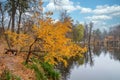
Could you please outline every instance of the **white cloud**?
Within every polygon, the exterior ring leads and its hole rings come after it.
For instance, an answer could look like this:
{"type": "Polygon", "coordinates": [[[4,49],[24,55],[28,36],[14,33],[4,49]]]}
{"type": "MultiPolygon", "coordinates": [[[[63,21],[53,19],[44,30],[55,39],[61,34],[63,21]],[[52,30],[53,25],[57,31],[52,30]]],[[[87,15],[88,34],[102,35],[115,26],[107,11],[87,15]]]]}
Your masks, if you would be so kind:
{"type": "Polygon", "coordinates": [[[117,14],[120,14],[120,6],[118,5],[111,5],[113,6],[105,5],[100,5],[95,7],[97,8],[93,9],[84,7],[82,7],[78,5],[77,4],[76,9],[80,10],[81,13],[92,13],[96,15],[107,15],[107,14],[111,15],[115,15],[120,16],[117,14]]]}
{"type": "Polygon", "coordinates": [[[90,13],[92,10],[89,8],[81,8],[81,13],[90,13]]]}
{"type": "Polygon", "coordinates": [[[81,13],[91,13],[92,11],[92,9],[90,8],[85,8],[80,6],[76,6],[76,9],[80,10],[81,13]]]}
{"type": "Polygon", "coordinates": [[[56,19],[51,22],[55,23],[59,21],[59,20],[60,19],[56,19]]]}
{"type": "Polygon", "coordinates": [[[120,17],[120,12],[116,12],[118,13],[114,13],[110,15],[114,17],[115,16],[116,16],[120,17]]]}
{"type": "Polygon", "coordinates": [[[101,21],[95,20],[91,21],[95,24],[99,23],[101,21]]]}
{"type": "Polygon", "coordinates": [[[105,20],[112,19],[112,17],[105,15],[95,15],[93,16],[89,17],[91,16],[86,17],[86,19],[95,21],[98,20],[105,20]]]}
{"type": "Polygon", "coordinates": [[[50,2],[46,7],[48,10],[53,11],[54,11],[56,6],[55,6],[53,2],[50,2]]]}
{"type": "Polygon", "coordinates": [[[73,4],[74,3],[69,0],[62,0],[58,2],[60,3],[53,4],[55,3],[54,0],[50,0],[50,1],[46,7],[49,11],[62,10],[67,10],[69,12],[76,10],[76,9],[73,4]]]}
{"type": "Polygon", "coordinates": [[[102,6],[97,6],[96,9],[93,10],[93,13],[96,14],[111,14],[115,13],[120,12],[120,6],[119,5],[107,6],[109,5],[104,5],[102,6]]]}
{"type": "MultiPolygon", "coordinates": [[[[49,0],[49,3],[47,4],[46,9],[50,11],[61,10],[68,10],[66,11],[71,12],[75,10],[80,10],[81,13],[93,13],[95,15],[107,15],[107,14],[111,15],[115,16],[113,15],[119,16],[120,12],[120,6],[118,5],[111,5],[113,6],[105,5],[100,5],[95,7],[97,8],[94,9],[83,7],[79,5],[80,3],[76,5],[74,5],[74,3],[72,1],[68,0],[55,0],[59,2],[54,2],[54,0],[49,0]]],[[[48,1],[48,0],[44,0],[47,1],[48,1]]]]}
{"type": "Polygon", "coordinates": [[[110,20],[115,18],[116,17],[120,17],[120,6],[116,5],[111,6],[105,5],[101,6],[96,6],[96,9],[95,9],[88,13],[93,13],[93,15],[85,17],[85,19],[90,20],[88,21],[93,21],[94,24],[97,24],[97,26],[102,27],[103,27],[107,26],[105,22],[106,20],[110,20]]]}
{"type": "Polygon", "coordinates": [[[99,28],[102,32],[103,29],[107,29],[108,31],[109,27],[108,24],[106,22],[97,20],[95,21],[91,21],[95,24],[93,26],[95,27],[93,29],[95,30],[99,28]]]}
{"type": "Polygon", "coordinates": [[[108,26],[112,27],[120,25],[120,23],[116,23],[108,26]]]}
{"type": "MultiPolygon", "coordinates": [[[[58,2],[54,2],[54,0],[50,0],[49,1],[48,5],[46,6],[47,10],[51,11],[60,10],[67,10],[69,12],[76,10],[80,10],[81,13],[92,13],[96,15],[106,15],[108,14],[111,15],[109,14],[114,15],[120,16],[117,14],[120,13],[120,5],[111,5],[113,6],[105,5],[100,5],[95,7],[97,8],[93,9],[80,6],[80,3],[76,5],[74,5],[74,3],[72,1],[68,0],[55,0],[58,2]]],[[[48,1],[48,0],[42,0],[44,1],[48,1]]]]}

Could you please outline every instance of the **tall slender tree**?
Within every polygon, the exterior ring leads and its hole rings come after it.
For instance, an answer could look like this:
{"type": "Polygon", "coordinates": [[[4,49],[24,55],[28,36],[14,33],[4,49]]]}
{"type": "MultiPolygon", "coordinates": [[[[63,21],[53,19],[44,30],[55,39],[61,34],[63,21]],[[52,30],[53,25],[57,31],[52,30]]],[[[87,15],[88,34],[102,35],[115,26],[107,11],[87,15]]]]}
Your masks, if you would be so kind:
{"type": "Polygon", "coordinates": [[[1,19],[1,23],[3,31],[4,31],[4,17],[5,11],[4,7],[2,3],[0,3],[0,9],[1,19]]]}
{"type": "Polygon", "coordinates": [[[89,48],[90,46],[91,40],[91,36],[93,25],[93,23],[91,21],[89,24],[89,30],[88,43],[89,48]]]}
{"type": "Polygon", "coordinates": [[[23,13],[26,12],[26,11],[29,7],[29,1],[28,0],[24,1],[26,0],[19,0],[18,5],[19,16],[18,25],[17,33],[19,34],[20,33],[20,29],[21,19],[23,13]]]}
{"type": "Polygon", "coordinates": [[[11,14],[11,18],[12,24],[11,31],[14,32],[15,24],[15,17],[16,11],[18,6],[19,0],[8,0],[6,6],[8,10],[8,13],[11,14]]]}

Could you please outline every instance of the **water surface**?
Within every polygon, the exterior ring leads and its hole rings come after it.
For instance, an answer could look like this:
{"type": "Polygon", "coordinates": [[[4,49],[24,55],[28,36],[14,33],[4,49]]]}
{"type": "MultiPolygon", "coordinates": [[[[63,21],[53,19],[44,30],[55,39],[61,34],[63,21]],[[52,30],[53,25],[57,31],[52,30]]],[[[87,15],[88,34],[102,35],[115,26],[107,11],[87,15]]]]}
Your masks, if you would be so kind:
{"type": "Polygon", "coordinates": [[[61,68],[61,73],[62,71],[63,79],[61,80],[120,80],[120,49],[106,49],[98,47],[96,47],[91,50],[90,51],[92,52],[87,52],[89,53],[85,54],[85,58],[83,59],[81,59],[77,58],[69,61],[69,65],[68,68],[61,68]]]}

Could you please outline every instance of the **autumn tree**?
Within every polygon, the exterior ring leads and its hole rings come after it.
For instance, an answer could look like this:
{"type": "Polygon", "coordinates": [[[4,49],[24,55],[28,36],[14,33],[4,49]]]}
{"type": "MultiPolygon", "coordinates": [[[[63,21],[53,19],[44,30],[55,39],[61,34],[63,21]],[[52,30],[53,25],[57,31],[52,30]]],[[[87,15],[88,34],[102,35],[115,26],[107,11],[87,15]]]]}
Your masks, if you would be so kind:
{"type": "Polygon", "coordinates": [[[93,30],[92,34],[93,42],[94,45],[99,45],[97,44],[95,43],[99,41],[102,40],[102,31],[101,33],[100,29],[95,29],[97,30],[93,30]]]}
{"type": "Polygon", "coordinates": [[[43,53],[44,53],[44,59],[45,61],[51,63],[49,64],[57,65],[57,62],[62,62],[66,65],[65,66],[67,65],[66,59],[70,59],[69,58],[79,55],[77,56],[83,56],[82,53],[84,53],[86,50],[86,48],[82,48],[76,44],[73,43],[71,39],[66,37],[66,33],[71,31],[72,30],[68,27],[72,26],[70,24],[70,22],[63,22],[65,23],[58,21],[60,22],[54,23],[53,24],[53,20],[51,18],[47,18],[49,19],[41,20],[39,22],[39,26],[34,25],[33,27],[33,31],[32,35],[24,34],[18,34],[14,32],[10,32],[8,31],[7,33],[11,39],[12,43],[14,46],[18,46],[25,47],[25,46],[29,47],[28,50],[28,54],[26,62],[28,62],[28,60],[30,56],[30,55],[35,48],[33,47],[36,45],[38,45],[39,51],[43,53]],[[19,35],[19,40],[18,38],[19,35]]]}
{"type": "Polygon", "coordinates": [[[84,26],[81,24],[79,24],[74,27],[73,28],[73,40],[77,42],[79,42],[83,39],[84,33],[84,26]]]}
{"type": "MultiPolygon", "coordinates": [[[[34,17],[33,15],[33,20],[34,18],[36,22],[34,24],[30,33],[26,33],[22,32],[18,34],[19,33],[8,31],[6,31],[6,34],[8,34],[8,36],[11,42],[13,47],[20,49],[22,48],[27,49],[28,54],[26,60],[26,62],[27,64],[32,53],[36,52],[37,51],[40,55],[42,52],[44,61],[50,63],[48,64],[57,65],[59,61],[60,62],[64,63],[65,66],[67,66],[67,62],[66,59],[70,59],[72,57],[78,56],[83,57],[83,53],[86,52],[86,48],[83,48],[74,43],[73,43],[72,39],[67,36],[68,33],[71,32],[72,32],[72,27],[71,20],[69,19],[63,21],[59,21],[55,23],[54,24],[54,20],[50,17],[52,14],[52,12],[49,12],[45,13],[45,18],[39,17],[40,18],[36,17],[39,16],[39,13],[35,13],[34,17]]],[[[38,4],[42,5],[42,3],[40,3],[38,4]]]]}
{"type": "Polygon", "coordinates": [[[71,39],[67,38],[66,36],[67,32],[69,32],[72,30],[69,27],[71,26],[70,22],[58,22],[53,24],[52,21],[52,19],[50,18],[45,20],[40,20],[40,25],[38,26],[34,26],[33,29],[35,35],[33,36],[37,36],[36,37],[35,41],[37,38],[39,41],[39,38],[41,42],[40,43],[40,47],[42,51],[45,51],[45,55],[46,54],[44,58],[45,60],[46,61],[47,61],[52,64],[57,64],[56,59],[59,63],[60,62],[62,61],[65,65],[67,64],[65,59],[63,58],[69,58],[77,55],[81,55],[81,53],[84,53],[85,49],[80,48],[80,47],[72,42],[71,39]]]}
{"type": "MultiPolygon", "coordinates": [[[[120,24],[118,25],[116,25],[110,28],[108,34],[108,36],[112,36],[113,38],[113,44],[111,45],[120,47],[120,24]]],[[[108,39],[108,41],[109,41],[109,40],[108,39]]]]}
{"type": "Polygon", "coordinates": [[[114,38],[119,38],[120,40],[120,33],[119,35],[120,31],[120,25],[115,25],[117,26],[114,26],[109,29],[109,33],[108,34],[112,36],[114,36],[114,38]]]}

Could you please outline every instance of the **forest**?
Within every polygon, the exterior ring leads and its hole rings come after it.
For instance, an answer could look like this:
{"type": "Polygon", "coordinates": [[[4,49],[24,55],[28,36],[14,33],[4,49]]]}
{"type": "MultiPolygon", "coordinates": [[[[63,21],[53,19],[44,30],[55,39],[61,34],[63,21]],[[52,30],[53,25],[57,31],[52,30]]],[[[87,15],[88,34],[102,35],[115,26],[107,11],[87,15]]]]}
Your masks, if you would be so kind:
{"type": "MultiPolygon", "coordinates": [[[[120,49],[120,25],[110,26],[109,30],[103,29],[105,30],[95,29],[94,28],[94,22],[91,21],[87,23],[81,24],[79,22],[75,22],[66,10],[61,11],[59,17],[59,21],[54,21],[56,20],[51,17],[55,14],[54,13],[50,11],[44,12],[43,9],[44,2],[41,0],[2,0],[4,1],[0,1],[0,80],[62,80],[61,77],[61,73],[57,67],[62,64],[62,68],[63,66],[65,68],[69,66],[69,60],[76,58],[82,59],[85,58],[85,54],[89,51],[91,46],[103,46],[109,48],[116,48],[120,49]]],[[[54,0],[54,4],[58,6],[57,1],[59,0],[54,0]]]]}

